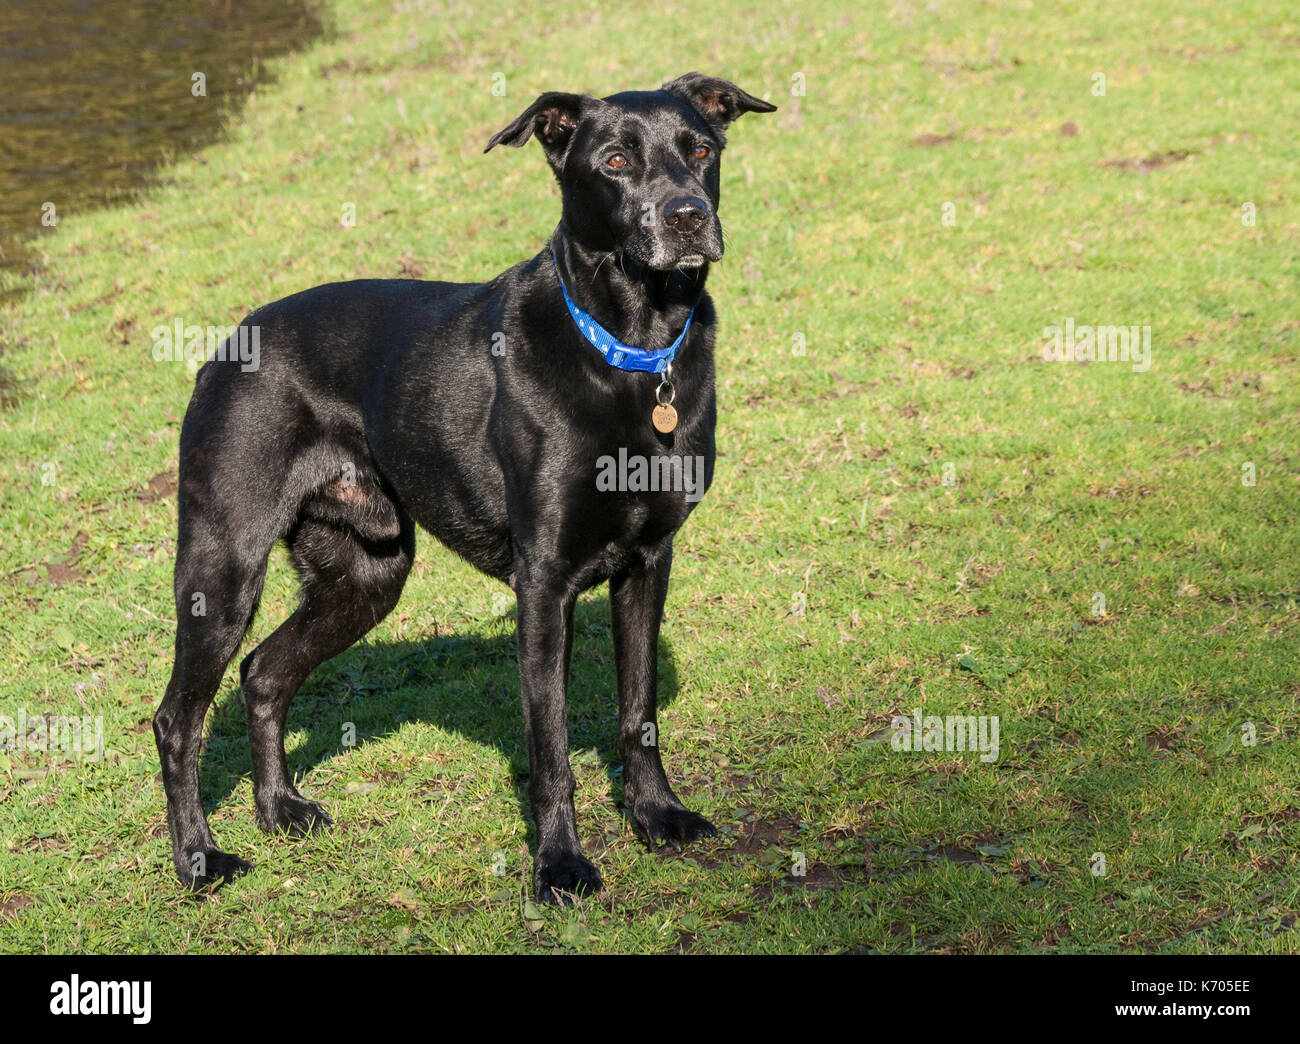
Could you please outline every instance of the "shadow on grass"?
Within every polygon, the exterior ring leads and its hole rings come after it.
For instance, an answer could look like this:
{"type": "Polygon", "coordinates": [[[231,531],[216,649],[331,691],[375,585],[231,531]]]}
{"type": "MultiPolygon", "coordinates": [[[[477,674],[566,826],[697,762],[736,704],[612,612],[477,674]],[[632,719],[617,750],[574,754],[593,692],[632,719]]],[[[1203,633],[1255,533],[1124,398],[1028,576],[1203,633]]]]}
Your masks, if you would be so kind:
{"type": "MultiPolygon", "coordinates": [[[[501,634],[490,636],[433,635],[422,641],[359,643],[317,669],[301,688],[287,712],[286,733],[306,732],[308,738],[287,755],[290,774],[297,780],[317,766],[345,752],[344,729],[348,722],[355,726],[355,747],[392,735],[408,722],[428,723],[497,749],[508,757],[520,810],[528,825],[528,845],[535,849],[535,825],[530,818],[527,794],[528,764],[516,655],[516,637],[512,620],[501,620],[501,634]]],[[[618,703],[608,594],[577,604],[568,698],[569,751],[595,749],[609,782],[612,801],[622,801],[621,758],[617,749],[618,703]]],[[[252,774],[245,715],[237,691],[227,689],[213,706],[211,732],[199,763],[204,810],[209,814],[252,774]]],[[[677,675],[669,643],[661,636],[659,666],[660,707],[669,706],[677,693],[677,675]]]]}

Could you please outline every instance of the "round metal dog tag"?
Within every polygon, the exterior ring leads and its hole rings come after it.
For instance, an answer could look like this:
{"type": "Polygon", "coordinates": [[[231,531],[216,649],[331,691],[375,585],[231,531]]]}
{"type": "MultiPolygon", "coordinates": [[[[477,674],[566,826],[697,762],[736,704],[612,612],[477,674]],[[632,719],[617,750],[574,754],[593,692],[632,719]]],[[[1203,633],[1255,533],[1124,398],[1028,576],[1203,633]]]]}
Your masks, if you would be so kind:
{"type": "Polygon", "coordinates": [[[654,408],[652,415],[652,422],[655,429],[662,433],[670,433],[676,428],[678,421],[677,411],[670,403],[661,403],[654,408]]]}

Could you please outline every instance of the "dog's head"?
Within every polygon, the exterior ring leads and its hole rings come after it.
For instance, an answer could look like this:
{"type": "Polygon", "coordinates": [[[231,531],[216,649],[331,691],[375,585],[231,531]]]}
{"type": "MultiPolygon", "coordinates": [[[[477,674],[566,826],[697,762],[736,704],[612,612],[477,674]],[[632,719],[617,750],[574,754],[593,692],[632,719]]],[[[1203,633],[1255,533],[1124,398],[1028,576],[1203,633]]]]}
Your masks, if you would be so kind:
{"type": "Polygon", "coordinates": [[[655,91],[621,93],[604,98],[556,92],[546,92],[489,142],[486,151],[500,143],[519,148],[536,135],[562,188],[564,222],[572,235],[586,246],[615,253],[651,269],[694,268],[723,257],[723,239],[719,217],[719,164],[728,125],[746,112],[772,112],[776,107],[723,80],[690,72],[655,91]]]}

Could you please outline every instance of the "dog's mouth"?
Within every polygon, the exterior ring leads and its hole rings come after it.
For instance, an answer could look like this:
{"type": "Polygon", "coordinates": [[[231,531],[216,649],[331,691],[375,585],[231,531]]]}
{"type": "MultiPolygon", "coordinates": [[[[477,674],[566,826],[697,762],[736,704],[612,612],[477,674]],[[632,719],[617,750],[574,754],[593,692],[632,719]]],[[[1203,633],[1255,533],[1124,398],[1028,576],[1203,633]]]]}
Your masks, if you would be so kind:
{"type": "Polygon", "coordinates": [[[722,251],[705,246],[701,249],[692,250],[678,254],[669,253],[665,256],[653,257],[649,267],[662,271],[670,271],[677,270],[692,271],[704,267],[707,263],[721,261],[722,251]]]}
{"type": "Polygon", "coordinates": [[[680,244],[650,241],[626,245],[620,255],[650,270],[662,272],[681,271],[693,271],[703,268],[707,263],[721,261],[723,249],[707,242],[684,243],[680,244]]]}

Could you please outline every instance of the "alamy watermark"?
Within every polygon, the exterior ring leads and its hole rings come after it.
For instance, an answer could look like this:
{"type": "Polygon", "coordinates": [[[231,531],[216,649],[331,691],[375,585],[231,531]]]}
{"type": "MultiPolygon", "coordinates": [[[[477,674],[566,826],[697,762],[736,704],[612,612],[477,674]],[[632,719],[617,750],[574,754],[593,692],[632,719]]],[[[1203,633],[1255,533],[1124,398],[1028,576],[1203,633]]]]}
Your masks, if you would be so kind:
{"type": "Polygon", "coordinates": [[[1120,362],[1131,363],[1133,372],[1147,372],[1151,363],[1151,326],[1104,326],[1076,325],[1073,318],[1066,318],[1064,326],[1052,325],[1044,327],[1042,357],[1049,362],[1120,362]]]}
{"type": "Polygon", "coordinates": [[[81,980],[79,974],[72,974],[68,980],[56,980],[51,984],[49,1010],[52,1015],[100,1015],[131,1016],[133,1024],[142,1025],[151,1022],[151,981],[125,980],[113,981],[81,980]]]}
{"type": "Polygon", "coordinates": [[[188,325],[179,316],[170,324],[157,325],[151,332],[153,359],[160,362],[181,362],[192,361],[201,365],[204,361],[239,362],[244,372],[255,371],[260,368],[260,326],[212,326],[188,325]]]}
{"type": "Polygon", "coordinates": [[[597,459],[596,489],[603,492],[682,492],[688,502],[697,502],[703,497],[705,482],[705,461],[703,456],[656,455],[648,457],[637,454],[629,454],[625,447],[620,447],[617,458],[610,455],[603,455],[597,459]]]}
{"type": "Polygon", "coordinates": [[[898,752],[941,751],[953,752],[980,751],[979,760],[986,763],[997,762],[1000,753],[998,716],[952,715],[939,716],[935,715],[923,716],[920,707],[914,709],[911,716],[894,716],[891,720],[891,748],[898,752]]]}
{"type": "Polygon", "coordinates": [[[104,731],[102,715],[92,718],[88,716],[41,714],[29,716],[24,708],[19,708],[16,717],[0,713],[0,751],[21,751],[79,753],[87,760],[100,761],[104,753],[104,731]]]}

